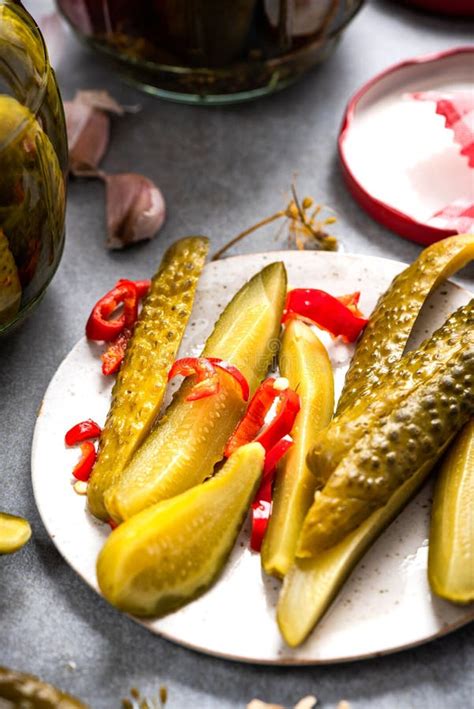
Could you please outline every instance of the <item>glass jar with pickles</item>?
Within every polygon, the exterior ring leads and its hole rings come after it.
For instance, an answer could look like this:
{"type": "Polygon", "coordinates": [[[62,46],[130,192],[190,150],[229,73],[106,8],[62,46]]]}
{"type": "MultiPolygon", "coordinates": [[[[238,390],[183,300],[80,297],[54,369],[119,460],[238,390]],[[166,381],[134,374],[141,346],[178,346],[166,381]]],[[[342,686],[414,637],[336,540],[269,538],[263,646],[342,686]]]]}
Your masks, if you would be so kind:
{"type": "Polygon", "coordinates": [[[67,142],[63,109],[57,85],[40,31],[33,20],[20,3],[12,0],[0,0],[0,284],[0,334],[5,333],[22,320],[42,296],[58,265],[63,248],[65,215],[67,157],[67,142]]]}
{"type": "Polygon", "coordinates": [[[144,89],[161,96],[187,102],[223,103],[248,99],[272,92],[289,84],[328,55],[335,45],[342,31],[362,4],[361,0],[135,0],[56,0],[59,8],[79,35],[95,48],[115,60],[123,74],[144,89]]]}

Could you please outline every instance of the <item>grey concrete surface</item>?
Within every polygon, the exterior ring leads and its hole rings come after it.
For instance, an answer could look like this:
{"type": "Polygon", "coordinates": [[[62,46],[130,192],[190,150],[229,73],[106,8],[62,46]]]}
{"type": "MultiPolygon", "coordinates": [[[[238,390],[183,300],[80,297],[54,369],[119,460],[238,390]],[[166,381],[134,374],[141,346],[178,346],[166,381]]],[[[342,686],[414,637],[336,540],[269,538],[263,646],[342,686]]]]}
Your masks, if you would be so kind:
{"type": "MultiPolygon", "coordinates": [[[[78,88],[105,88],[125,104],[141,103],[143,111],[114,121],[111,147],[104,165],[108,171],[137,170],[154,179],[164,192],[170,213],[166,226],[153,242],[122,253],[105,252],[103,187],[97,183],[74,182],[70,186],[67,225],[67,243],[61,266],[40,307],[21,329],[0,344],[0,508],[29,517],[33,527],[33,539],[19,554],[0,559],[0,664],[35,673],[80,697],[96,709],[115,709],[133,685],[151,697],[162,683],[169,689],[169,709],[242,709],[253,696],[291,706],[304,694],[315,693],[322,707],[333,708],[342,697],[348,699],[354,709],[444,709],[473,706],[474,626],[466,627],[443,639],[396,655],[344,665],[297,669],[254,667],[213,659],[181,648],[155,636],[111,608],[81,581],[57,553],[36,512],[30,480],[30,449],[35,416],[47,384],[64,356],[81,335],[92,302],[120,276],[139,278],[151,273],[168,243],[187,233],[208,233],[216,247],[244,227],[282,206],[293,174],[297,172],[299,190],[334,208],[340,217],[335,231],[348,251],[411,261],[420,250],[371,221],[352,200],[343,185],[336,155],[336,138],[344,106],[351,93],[374,73],[403,58],[471,42],[473,26],[466,21],[437,18],[405,8],[397,2],[373,1],[354,20],[334,56],[297,85],[275,96],[251,104],[217,109],[179,106],[146,97],[122,82],[71,37],[56,71],[65,100],[78,88]]],[[[276,239],[274,229],[243,242],[233,253],[284,247],[284,238],[276,239]]],[[[37,14],[49,8],[49,0],[30,0],[29,7],[37,14]]],[[[473,286],[473,269],[464,272],[461,282],[473,286]]]]}

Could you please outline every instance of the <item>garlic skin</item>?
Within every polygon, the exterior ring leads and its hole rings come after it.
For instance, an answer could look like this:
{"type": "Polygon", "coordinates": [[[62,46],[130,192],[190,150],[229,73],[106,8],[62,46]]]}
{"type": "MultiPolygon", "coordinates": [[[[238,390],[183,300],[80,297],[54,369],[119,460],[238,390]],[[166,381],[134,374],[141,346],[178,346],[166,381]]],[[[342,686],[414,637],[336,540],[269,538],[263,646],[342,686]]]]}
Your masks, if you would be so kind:
{"type": "Polygon", "coordinates": [[[107,209],[107,239],[106,246],[111,249],[120,249],[137,242],[153,238],[163,225],[166,215],[166,208],[163,196],[158,187],[149,179],[140,174],[132,173],[122,173],[118,174],[105,176],[107,209]]]}

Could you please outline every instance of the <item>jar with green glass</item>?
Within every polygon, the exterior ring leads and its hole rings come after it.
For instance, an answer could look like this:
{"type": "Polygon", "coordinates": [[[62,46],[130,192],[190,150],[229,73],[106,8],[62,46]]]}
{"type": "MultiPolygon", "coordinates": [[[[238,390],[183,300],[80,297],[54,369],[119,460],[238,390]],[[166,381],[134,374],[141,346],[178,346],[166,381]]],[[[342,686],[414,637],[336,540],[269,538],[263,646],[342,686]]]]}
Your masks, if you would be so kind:
{"type": "Polygon", "coordinates": [[[44,293],[60,261],[64,240],[67,164],[67,142],[64,113],[54,73],[49,63],[47,51],[38,26],[20,3],[13,0],[0,0],[0,284],[0,334],[4,334],[24,319],[44,293]]]}
{"type": "Polygon", "coordinates": [[[336,45],[344,29],[357,12],[364,0],[132,0],[56,0],[60,10],[75,30],[89,45],[114,61],[124,76],[144,89],[159,96],[185,102],[223,103],[246,100],[270,93],[291,83],[327,56],[336,45]]]}

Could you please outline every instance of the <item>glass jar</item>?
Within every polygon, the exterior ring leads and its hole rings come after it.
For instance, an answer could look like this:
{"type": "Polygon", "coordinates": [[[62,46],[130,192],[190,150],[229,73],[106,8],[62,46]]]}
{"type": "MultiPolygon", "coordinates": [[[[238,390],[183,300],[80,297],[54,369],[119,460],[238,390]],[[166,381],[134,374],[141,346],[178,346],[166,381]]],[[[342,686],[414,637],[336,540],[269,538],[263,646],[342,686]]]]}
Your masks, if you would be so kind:
{"type": "Polygon", "coordinates": [[[57,0],[59,8],[79,35],[93,47],[116,61],[122,73],[142,88],[163,97],[186,102],[222,103],[245,100],[269,93],[288,85],[321,60],[333,49],[342,31],[362,4],[362,0],[134,0],[57,0]]]}
{"type": "Polygon", "coordinates": [[[63,109],[57,85],[40,31],[31,17],[21,5],[13,0],[0,0],[0,283],[0,335],[24,319],[42,296],[60,261],[64,240],[67,160],[67,141],[63,109]]]}

